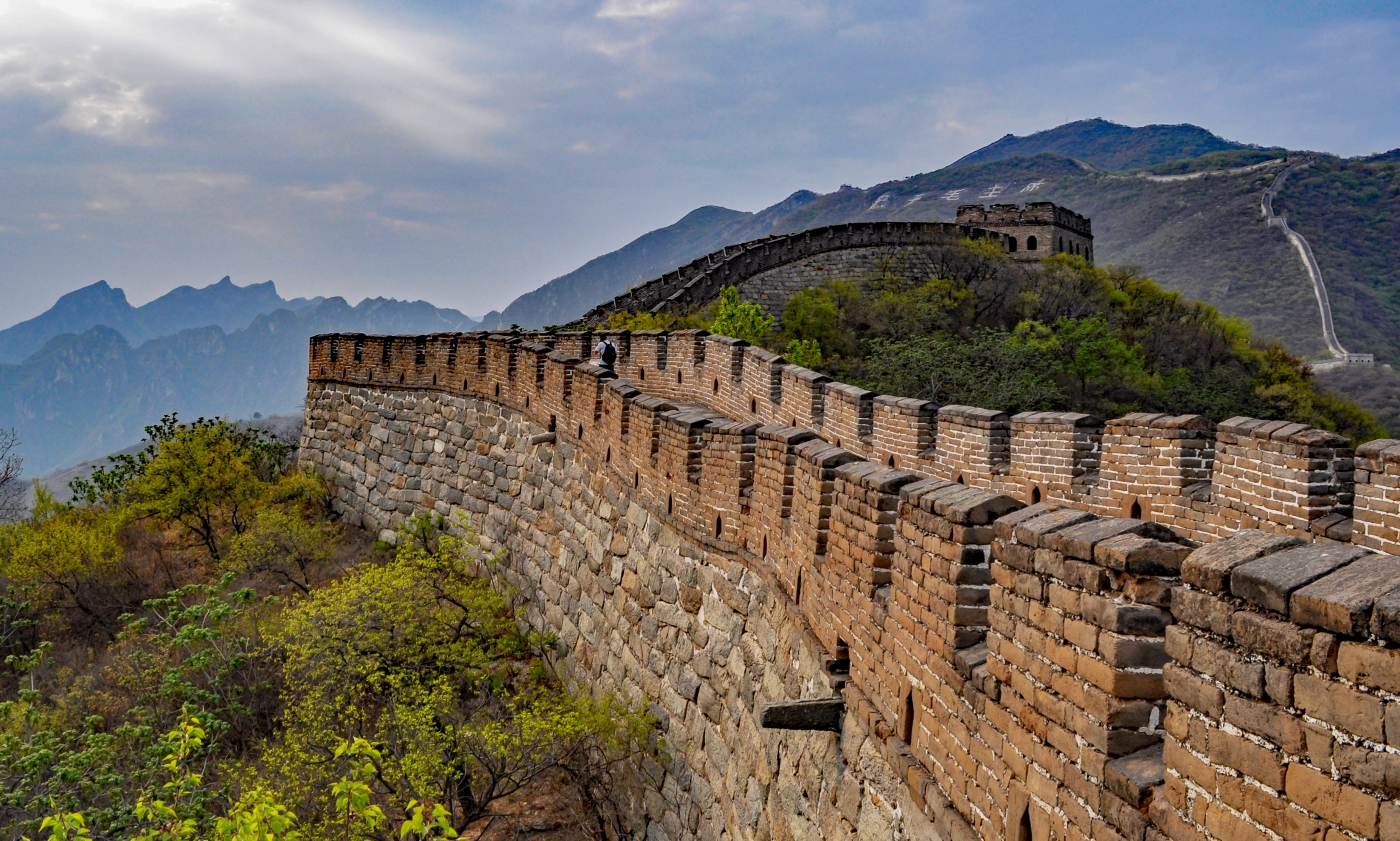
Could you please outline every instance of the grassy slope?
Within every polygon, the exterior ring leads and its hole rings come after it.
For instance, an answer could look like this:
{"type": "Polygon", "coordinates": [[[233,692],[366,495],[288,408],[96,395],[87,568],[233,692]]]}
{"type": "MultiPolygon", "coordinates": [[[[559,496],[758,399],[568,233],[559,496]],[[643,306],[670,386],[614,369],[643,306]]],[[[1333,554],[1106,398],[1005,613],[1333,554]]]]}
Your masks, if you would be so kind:
{"type": "Polygon", "coordinates": [[[1324,157],[1311,166],[1291,174],[1280,192],[1275,207],[1311,245],[1328,288],[1339,340],[1350,352],[1374,352],[1380,362],[1400,363],[1400,252],[1395,248],[1400,239],[1400,162],[1388,156],[1348,161],[1324,157]]]}
{"type": "Polygon", "coordinates": [[[1400,373],[1390,368],[1379,365],[1375,367],[1365,366],[1351,366],[1324,371],[1315,375],[1316,385],[1321,389],[1335,393],[1355,402],[1374,416],[1379,424],[1387,429],[1391,437],[1400,437],[1400,373]]]}

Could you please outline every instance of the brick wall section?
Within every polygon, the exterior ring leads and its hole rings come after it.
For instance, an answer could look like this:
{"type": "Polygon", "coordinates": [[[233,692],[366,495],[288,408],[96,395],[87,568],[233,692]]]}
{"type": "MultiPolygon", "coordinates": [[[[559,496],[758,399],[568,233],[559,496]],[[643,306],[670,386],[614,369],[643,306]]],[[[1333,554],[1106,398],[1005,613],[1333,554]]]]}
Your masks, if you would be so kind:
{"type": "Polygon", "coordinates": [[[782,369],[779,381],[781,401],[775,422],[811,429],[819,429],[823,426],[825,401],[825,385],[831,381],[831,377],[794,365],[787,365],[782,369]]]}
{"type": "Polygon", "coordinates": [[[825,396],[823,418],[821,428],[823,436],[837,445],[868,457],[873,451],[873,418],[875,393],[858,387],[833,382],[825,384],[825,396]]]}
{"type": "Polygon", "coordinates": [[[1341,518],[1336,518],[1336,522],[1326,522],[1327,518],[1313,524],[1313,530],[1331,538],[1344,540],[1379,551],[1392,552],[1400,551],[1400,440],[1381,439],[1365,443],[1357,449],[1354,464],[1355,520],[1351,525],[1341,518]]]}
{"type": "Polygon", "coordinates": [[[937,405],[927,401],[880,394],[873,399],[871,446],[870,457],[891,467],[896,467],[925,475],[931,475],[930,466],[923,457],[934,449],[937,433],[937,405]]]}
{"type": "MultiPolygon", "coordinates": [[[[1162,668],[1166,661],[1164,633],[1169,623],[1170,586],[1188,550],[1171,531],[1148,521],[1103,517],[1043,502],[995,521],[986,668],[1003,714],[998,716],[1006,741],[1002,758],[1013,776],[1025,780],[1029,821],[1036,839],[1105,838],[1142,838],[1147,822],[1141,799],[1115,784],[1114,762],[1159,764],[1160,722],[1165,693],[1162,668]]],[[[1007,813],[1008,824],[1019,825],[1020,814],[1007,813]]]]}
{"type": "MultiPolygon", "coordinates": [[[[1041,496],[1107,515],[1137,516],[1165,524],[1196,540],[1211,540],[1243,528],[1285,529],[1325,540],[1349,541],[1355,510],[1372,535],[1400,529],[1400,512],[1384,492],[1384,470],[1356,508],[1353,460],[1344,439],[1301,425],[1232,418],[1219,434],[1206,419],[1193,415],[1131,415],[1106,422],[1095,458],[1093,425],[1068,430],[1054,415],[1013,419],[993,410],[945,406],[931,419],[932,406],[920,401],[871,394],[792,365],[770,352],[696,331],[608,334],[623,352],[612,375],[594,366],[597,377],[619,376],[651,395],[673,402],[705,404],[726,417],[762,425],[778,424],[808,429],[865,457],[897,468],[1008,493],[1029,502],[1041,482],[1055,487],[1041,496]]],[[[512,404],[545,400],[558,410],[567,380],[569,402],[584,390],[597,387],[575,372],[561,370],[563,358],[593,362],[591,345],[602,332],[549,334],[440,334],[424,337],[368,337],[357,334],[317,337],[312,344],[311,373],[347,383],[446,388],[496,400],[497,385],[512,404]],[[545,357],[543,385],[538,379],[541,352],[545,357]],[[381,355],[385,341],[392,345],[387,364],[381,355]],[[361,362],[353,362],[354,347],[360,346],[361,362]],[[337,359],[329,360],[333,337],[337,359]]],[[[586,414],[571,407],[571,429],[593,427],[586,414]]]]}
{"type": "Polygon", "coordinates": [[[1135,413],[1108,422],[1104,430],[1101,463],[1095,490],[1098,507],[1107,513],[1128,515],[1133,504],[1137,502],[1143,515],[1188,533],[1198,531],[1205,517],[1191,509],[1192,495],[1209,497],[1209,485],[1215,458],[1215,425],[1202,416],[1135,413]]]}
{"type": "Polygon", "coordinates": [[[1244,524],[1272,530],[1291,529],[1307,533],[1312,522],[1334,513],[1350,518],[1353,504],[1353,452],[1347,439],[1318,429],[1282,421],[1264,421],[1247,418],[1233,418],[1218,425],[1212,502],[1236,514],[1244,524]]]}
{"type": "Polygon", "coordinates": [[[1184,585],[1173,595],[1174,624],[1168,631],[1168,708],[1165,751],[1166,783],[1152,804],[1153,819],[1168,837],[1198,839],[1333,838],[1392,839],[1400,836],[1400,779],[1391,772],[1400,760],[1400,702],[1400,658],[1395,657],[1400,559],[1334,543],[1305,544],[1297,537],[1249,529],[1195,551],[1183,566],[1184,585]]]}
{"type": "Polygon", "coordinates": [[[938,457],[934,471],[938,476],[972,486],[988,488],[998,486],[1009,469],[1010,449],[1010,421],[1008,413],[965,406],[948,405],[940,408],[938,414],[937,441],[938,457]]]}
{"type": "MultiPolygon", "coordinates": [[[[393,538],[392,528],[415,511],[467,512],[490,538],[512,548],[512,580],[538,597],[535,622],[562,632],[575,674],[652,698],[676,757],[652,796],[636,789],[629,819],[654,838],[758,839],[837,835],[1017,839],[1025,822],[1033,840],[1263,837],[1395,837],[1391,718],[1400,721],[1400,679],[1389,675],[1400,634],[1400,562],[1348,543],[1338,526],[1356,480],[1357,537],[1385,541],[1388,452],[1400,442],[1378,442],[1353,456],[1334,435],[1240,420],[1222,425],[1219,448],[1234,469],[1255,471],[1271,499],[1301,487],[1335,491],[1335,499],[1309,499],[1302,529],[1270,521],[1270,531],[1237,531],[1249,513],[1178,493],[1177,509],[1207,514],[1203,528],[1168,530],[1155,507],[1144,519],[1099,516],[1109,503],[1094,492],[1022,508],[1018,480],[1064,470],[1060,461],[1013,474],[1011,451],[1068,419],[1013,427],[1004,414],[955,406],[939,410],[936,447],[908,471],[831,445],[828,431],[731,416],[705,404],[709,363],[740,364],[741,395],[793,374],[775,359],[707,350],[703,335],[667,335],[667,372],[651,389],[569,355],[570,337],[451,335],[393,340],[385,362],[382,338],[346,336],[313,338],[303,461],[328,474],[344,517],[393,538]],[[849,707],[844,738],[758,731],[755,724],[762,698],[820,697],[841,690],[849,707]],[[1211,539],[1223,535],[1182,560],[1192,539],[1211,539]],[[955,466],[965,477],[925,476],[955,466]]],[[[1100,470],[1124,479],[1140,469],[1144,488],[1191,489],[1214,437],[1193,421],[1133,418],[1106,426],[1100,470]]],[[[632,336],[627,360],[639,366],[646,342],[632,336]]],[[[871,421],[871,450],[878,455],[885,425],[871,421]]],[[[1232,475],[1216,460],[1210,475],[1217,486],[1232,475]]]]}
{"type": "Polygon", "coordinates": [[[734,285],[745,299],[756,302],[771,314],[780,316],[787,299],[797,292],[833,280],[860,280],[873,274],[893,273],[914,281],[935,277],[946,250],[965,238],[996,240],[1006,250],[1013,250],[1010,239],[1015,237],[1014,260],[1035,261],[1062,250],[1092,258],[1091,220],[1048,202],[1035,202],[1020,208],[1015,205],[959,206],[957,223],[861,222],[827,226],[730,245],[643,284],[585,313],[581,320],[598,328],[615,312],[665,312],[680,314],[715,299],[723,286],[734,285]],[[1031,250],[1026,247],[1029,234],[1038,238],[1038,249],[1031,250]]]}
{"type": "Polygon", "coordinates": [[[793,261],[749,277],[736,278],[737,287],[743,300],[758,304],[769,315],[781,320],[787,301],[797,293],[832,281],[861,282],[870,277],[883,274],[893,274],[914,283],[922,283],[936,276],[939,266],[936,249],[912,247],[883,247],[877,246],[830,251],[793,261]]]}
{"type": "Polygon", "coordinates": [[[1022,485],[1021,498],[1031,504],[1051,497],[1067,500],[1087,497],[1092,492],[1100,463],[1103,420],[1081,413],[1027,412],[1010,417],[1009,477],[1022,485]]]}

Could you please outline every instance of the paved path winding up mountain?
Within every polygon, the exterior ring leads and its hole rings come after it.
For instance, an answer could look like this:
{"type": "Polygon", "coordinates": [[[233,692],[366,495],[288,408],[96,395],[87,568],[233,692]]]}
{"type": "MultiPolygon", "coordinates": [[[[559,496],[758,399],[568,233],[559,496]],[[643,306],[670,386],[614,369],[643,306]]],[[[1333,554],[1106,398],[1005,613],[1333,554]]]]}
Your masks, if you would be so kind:
{"type": "Polygon", "coordinates": [[[1261,208],[1267,224],[1271,227],[1280,227],[1301,256],[1312,281],[1320,310],[1325,340],[1332,355],[1342,360],[1347,359],[1348,353],[1340,344],[1335,333],[1330,303],[1320,270],[1310,247],[1305,238],[1290,228],[1285,217],[1275,215],[1272,202],[1288,174],[1313,164],[1313,158],[1307,158],[1283,170],[1273,181],[1262,197],[1261,208]]]}

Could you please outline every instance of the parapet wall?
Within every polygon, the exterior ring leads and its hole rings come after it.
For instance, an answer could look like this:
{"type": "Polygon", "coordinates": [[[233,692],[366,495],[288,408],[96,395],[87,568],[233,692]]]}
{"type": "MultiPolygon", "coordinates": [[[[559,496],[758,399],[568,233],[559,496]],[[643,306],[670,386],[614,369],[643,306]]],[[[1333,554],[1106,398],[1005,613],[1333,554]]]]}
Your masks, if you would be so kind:
{"type": "Polygon", "coordinates": [[[802,428],[863,458],[923,477],[936,477],[1007,494],[1027,504],[1049,500],[1102,514],[1154,520],[1202,543],[1249,527],[1351,543],[1389,552],[1400,546],[1400,441],[1369,442],[1359,461],[1346,438],[1299,424],[1236,417],[1217,425],[1198,415],[1135,414],[1108,421],[1077,413],[1008,413],[875,394],[798,367],[765,350],[697,330],[544,334],[468,333],[419,337],[317,336],[312,341],[312,378],[354,384],[436,388],[510,402],[539,419],[589,428],[601,418],[606,383],[616,376],[637,393],[633,399],[618,398],[618,413],[631,414],[636,397],[702,405],[722,417],[762,426],[776,424],[802,428]],[[600,337],[608,337],[620,351],[614,372],[583,363],[600,337]],[[592,393],[592,411],[575,397],[581,391],[592,393]]]}
{"type": "Polygon", "coordinates": [[[655,791],[634,803],[635,828],[657,838],[808,837],[812,832],[1021,841],[1068,839],[1396,838],[1387,711],[1400,696],[1387,671],[1400,631],[1400,599],[1389,593],[1400,562],[1383,554],[1397,539],[1400,442],[1372,442],[1355,455],[1344,439],[1299,425],[1236,418],[1217,427],[1196,416],[1134,415],[1106,423],[1082,414],[999,412],[882,396],[841,384],[730,339],[689,331],[609,335],[622,352],[615,373],[582,361],[600,334],[314,337],[303,459],[334,479],[337,507],[369,528],[388,530],[416,511],[469,512],[482,531],[520,556],[514,575],[545,605],[532,620],[563,630],[578,675],[639,690],[658,704],[676,760],[655,791]],[[845,737],[756,730],[762,702],[836,694],[847,702],[845,737]]]}
{"type": "Polygon", "coordinates": [[[850,250],[866,253],[862,260],[875,260],[882,254],[913,253],[925,248],[946,246],[962,238],[1001,238],[992,231],[960,224],[911,222],[855,222],[821,227],[795,233],[772,236],[722,248],[641,285],[587,312],[581,319],[586,324],[601,326],[613,312],[647,312],[681,314],[695,306],[713,300],[725,285],[742,285],[754,276],[770,272],[789,263],[850,250]]]}

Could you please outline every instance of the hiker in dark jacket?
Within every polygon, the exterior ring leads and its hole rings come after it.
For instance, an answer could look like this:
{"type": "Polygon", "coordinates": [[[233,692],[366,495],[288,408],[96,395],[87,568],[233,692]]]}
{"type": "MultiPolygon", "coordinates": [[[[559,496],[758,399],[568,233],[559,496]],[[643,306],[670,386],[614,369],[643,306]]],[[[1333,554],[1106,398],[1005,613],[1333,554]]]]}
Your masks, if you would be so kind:
{"type": "Polygon", "coordinates": [[[614,367],[617,357],[617,351],[614,345],[606,339],[602,339],[598,344],[595,350],[599,357],[600,363],[603,367],[611,371],[614,367]]]}

